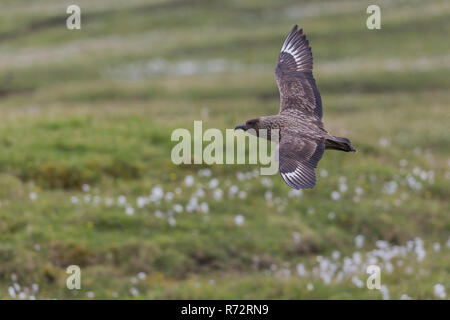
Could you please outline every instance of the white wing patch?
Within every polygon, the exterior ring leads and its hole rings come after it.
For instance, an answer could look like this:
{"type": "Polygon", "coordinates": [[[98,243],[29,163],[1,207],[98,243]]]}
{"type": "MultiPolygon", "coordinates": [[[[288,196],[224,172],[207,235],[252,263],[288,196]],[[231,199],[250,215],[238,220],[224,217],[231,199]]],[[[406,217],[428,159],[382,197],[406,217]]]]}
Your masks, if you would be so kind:
{"type": "Polygon", "coordinates": [[[295,51],[290,48],[286,48],[283,50],[282,48],[281,52],[287,53],[291,55],[294,59],[295,60],[297,65],[299,65],[301,60],[299,53],[295,51]]]}
{"type": "Polygon", "coordinates": [[[288,54],[293,57],[296,65],[294,70],[301,71],[312,71],[312,54],[309,46],[309,42],[303,34],[302,28],[297,31],[297,25],[294,28],[285,40],[281,49],[280,53],[284,53],[288,54]]]}
{"type": "Polygon", "coordinates": [[[312,188],[314,185],[316,180],[313,168],[309,168],[301,163],[298,163],[296,169],[292,172],[281,172],[281,174],[284,179],[291,187],[296,189],[303,188],[312,188]]]}

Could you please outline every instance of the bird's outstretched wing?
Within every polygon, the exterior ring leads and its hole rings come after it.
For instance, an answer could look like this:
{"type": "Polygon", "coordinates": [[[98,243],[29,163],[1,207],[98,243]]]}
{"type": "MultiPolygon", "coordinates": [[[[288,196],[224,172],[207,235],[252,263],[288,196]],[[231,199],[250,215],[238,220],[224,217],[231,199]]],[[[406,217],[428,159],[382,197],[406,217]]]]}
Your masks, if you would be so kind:
{"type": "Polygon", "coordinates": [[[316,183],[315,169],[324,152],[325,148],[324,142],[321,140],[314,140],[309,137],[295,136],[289,134],[282,136],[279,146],[279,170],[282,177],[289,186],[295,189],[313,188],[316,183]]]}
{"type": "Polygon", "coordinates": [[[308,41],[303,33],[302,29],[297,30],[297,24],[288,35],[281,49],[278,59],[275,72],[275,78],[279,88],[280,96],[280,113],[290,113],[322,119],[322,105],[321,98],[312,74],[313,64],[313,59],[311,49],[308,41]]]}

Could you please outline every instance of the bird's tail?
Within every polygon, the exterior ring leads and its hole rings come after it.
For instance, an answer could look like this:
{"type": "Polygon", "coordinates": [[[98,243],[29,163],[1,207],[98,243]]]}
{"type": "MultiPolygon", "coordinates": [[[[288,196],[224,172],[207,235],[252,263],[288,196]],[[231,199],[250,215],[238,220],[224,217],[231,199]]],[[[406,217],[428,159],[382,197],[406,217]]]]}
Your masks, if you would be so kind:
{"type": "Polygon", "coordinates": [[[356,152],[356,151],[353,147],[349,139],[341,137],[334,136],[330,136],[330,138],[326,139],[325,142],[325,149],[340,150],[340,151],[351,152],[356,152]]]}

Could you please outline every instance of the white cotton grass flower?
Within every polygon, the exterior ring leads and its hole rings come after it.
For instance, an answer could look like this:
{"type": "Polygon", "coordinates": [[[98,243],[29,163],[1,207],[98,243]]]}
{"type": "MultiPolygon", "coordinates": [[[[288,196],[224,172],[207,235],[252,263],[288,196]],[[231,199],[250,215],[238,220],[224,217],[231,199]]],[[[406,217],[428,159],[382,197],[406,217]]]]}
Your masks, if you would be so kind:
{"type": "Polygon", "coordinates": [[[421,190],[422,188],[422,183],[417,180],[411,175],[407,175],[406,180],[407,183],[409,187],[413,190],[421,190]]]}
{"type": "Polygon", "coordinates": [[[385,267],[386,272],[389,274],[391,274],[393,272],[394,268],[391,262],[386,262],[384,267],[385,267]]]}
{"type": "Polygon", "coordinates": [[[189,187],[193,186],[194,182],[194,177],[191,175],[187,175],[184,180],[185,185],[188,187],[189,187]]]}
{"type": "Polygon", "coordinates": [[[197,188],[196,192],[193,194],[197,197],[201,198],[205,196],[205,191],[201,188],[197,188]]]}
{"type": "Polygon", "coordinates": [[[164,199],[168,202],[172,201],[174,198],[174,194],[171,192],[167,192],[164,197],[164,199]]]}
{"type": "Polygon", "coordinates": [[[197,197],[193,196],[192,195],[190,199],[186,206],[186,211],[189,212],[193,212],[197,210],[198,208],[198,201],[197,197]]]}
{"type": "Polygon", "coordinates": [[[145,272],[139,272],[137,275],[137,276],[140,280],[144,280],[147,276],[145,272]]]}
{"type": "Polygon", "coordinates": [[[272,180],[266,177],[265,177],[261,179],[261,184],[267,188],[272,188],[273,185],[272,180]]]}
{"type": "Polygon", "coordinates": [[[29,194],[29,198],[31,201],[35,201],[37,198],[37,194],[36,192],[32,192],[29,194]]]}
{"type": "Polygon", "coordinates": [[[8,292],[11,298],[14,299],[16,298],[16,293],[14,287],[10,286],[8,288],[8,292]]]}
{"type": "Polygon", "coordinates": [[[439,252],[441,250],[441,246],[440,243],[436,242],[433,244],[433,248],[435,252],[439,252]]]}
{"type": "Polygon", "coordinates": [[[341,196],[339,192],[338,191],[334,191],[331,193],[331,197],[333,200],[337,200],[336,201],[340,199],[341,196]]]}
{"type": "Polygon", "coordinates": [[[213,195],[213,196],[215,200],[219,200],[222,199],[223,193],[224,192],[220,189],[215,189],[213,195]]]}
{"type": "Polygon", "coordinates": [[[183,206],[179,204],[175,204],[173,207],[173,210],[177,213],[181,213],[183,210],[183,206]]]}
{"type": "Polygon", "coordinates": [[[201,177],[210,177],[211,175],[211,170],[206,168],[204,169],[200,169],[198,172],[198,176],[201,177]]]}
{"type": "Polygon", "coordinates": [[[146,206],[148,202],[148,199],[146,197],[140,196],[136,199],[136,204],[138,208],[142,208],[146,206]]]}
{"type": "Polygon", "coordinates": [[[135,210],[134,209],[133,207],[129,206],[128,205],[125,209],[125,211],[126,215],[130,216],[134,215],[135,210]]]}
{"type": "Polygon", "coordinates": [[[306,276],[307,274],[306,269],[304,265],[305,264],[299,263],[296,268],[297,270],[297,274],[301,277],[306,276]]]}
{"type": "Polygon", "coordinates": [[[163,212],[159,211],[161,210],[156,210],[155,213],[155,217],[158,218],[162,218],[164,216],[163,212]]]}
{"type": "Polygon", "coordinates": [[[239,190],[239,189],[236,185],[232,185],[229,189],[228,194],[230,195],[228,196],[233,196],[237,194],[239,190]]]}
{"type": "Polygon", "coordinates": [[[335,216],[336,216],[335,212],[329,212],[328,217],[329,220],[334,220],[335,216]]]}
{"type": "Polygon", "coordinates": [[[210,189],[214,189],[218,187],[219,183],[219,180],[216,178],[212,178],[214,179],[211,179],[208,185],[210,189]]]}
{"type": "Polygon", "coordinates": [[[82,186],[82,190],[85,192],[89,192],[90,190],[90,186],[87,184],[83,184],[82,186]]]}
{"type": "Polygon", "coordinates": [[[308,291],[312,291],[314,289],[314,285],[312,283],[308,283],[307,285],[307,289],[308,291]]]}
{"type": "Polygon", "coordinates": [[[242,191],[239,192],[238,197],[241,199],[246,199],[247,195],[247,192],[242,190],[242,191]]]}
{"type": "Polygon", "coordinates": [[[204,202],[203,201],[200,205],[200,209],[203,213],[208,214],[209,212],[209,207],[208,203],[204,202]]]}
{"type": "Polygon", "coordinates": [[[400,298],[400,300],[412,300],[412,298],[406,294],[402,294],[400,298]]]}
{"type": "Polygon", "coordinates": [[[357,235],[355,238],[355,246],[358,248],[362,248],[364,244],[365,237],[362,235],[357,235]]]}
{"type": "Polygon", "coordinates": [[[171,216],[171,217],[168,218],[168,221],[169,225],[173,227],[176,226],[176,220],[175,218],[171,216]]]}
{"type": "Polygon", "coordinates": [[[356,275],[354,276],[353,276],[351,280],[353,284],[355,284],[358,288],[362,288],[364,285],[363,281],[361,281],[356,275]]]}
{"type": "Polygon", "coordinates": [[[91,200],[91,195],[85,195],[83,198],[85,203],[89,203],[91,200]]]}
{"type": "Polygon", "coordinates": [[[243,226],[243,225],[245,221],[245,220],[244,216],[239,214],[240,215],[236,215],[234,220],[236,225],[239,226],[243,226]]]}
{"type": "Polygon", "coordinates": [[[94,206],[98,205],[100,202],[101,198],[98,196],[94,196],[93,200],[92,202],[94,206]]]}
{"type": "Polygon", "coordinates": [[[390,145],[390,141],[386,138],[382,137],[379,140],[379,145],[382,147],[388,147],[390,145]]]}
{"type": "Polygon", "coordinates": [[[25,292],[20,292],[18,296],[19,299],[22,300],[26,299],[27,296],[25,292]]]}
{"type": "Polygon", "coordinates": [[[150,194],[150,200],[153,201],[160,201],[164,196],[164,192],[161,186],[157,185],[158,186],[153,187],[150,194]]]}
{"type": "Polygon", "coordinates": [[[388,300],[390,299],[389,292],[389,291],[386,285],[381,285],[380,292],[381,290],[382,295],[382,299],[384,300],[388,300]]]}
{"type": "Polygon", "coordinates": [[[80,202],[79,201],[78,197],[74,196],[72,196],[70,200],[72,204],[76,204],[80,202]]]}
{"type": "Polygon", "coordinates": [[[295,190],[297,189],[290,189],[288,193],[288,196],[292,198],[293,197],[301,197],[303,195],[303,191],[301,189],[295,190]]]}
{"type": "Polygon", "coordinates": [[[332,252],[332,257],[334,260],[338,260],[339,259],[341,254],[340,253],[340,252],[336,250],[332,252]]]}
{"type": "Polygon", "coordinates": [[[137,296],[139,293],[138,289],[134,288],[136,287],[131,287],[133,288],[130,288],[130,292],[132,296],[137,296]]]}
{"type": "Polygon", "coordinates": [[[355,264],[357,265],[361,264],[362,260],[361,255],[359,252],[354,252],[352,256],[352,258],[355,264]]]}
{"type": "Polygon", "coordinates": [[[363,188],[362,188],[358,186],[356,187],[355,188],[355,193],[357,196],[361,196],[364,192],[363,188]]]}
{"type": "Polygon", "coordinates": [[[95,296],[94,292],[90,291],[89,290],[86,294],[87,297],[90,298],[94,298],[95,296]]]}
{"type": "Polygon", "coordinates": [[[383,186],[383,192],[390,195],[394,194],[397,190],[398,189],[398,185],[396,181],[388,181],[390,182],[386,182],[383,186]]]}
{"type": "Polygon", "coordinates": [[[419,262],[423,261],[426,255],[426,252],[423,246],[423,241],[422,239],[417,237],[416,239],[415,237],[414,244],[415,244],[414,251],[416,253],[417,259],[419,262]]]}
{"type": "Polygon", "coordinates": [[[125,206],[127,202],[127,200],[125,196],[123,195],[119,195],[117,199],[117,202],[119,206],[125,206]]]}
{"type": "Polygon", "coordinates": [[[436,284],[433,288],[434,295],[438,298],[443,299],[445,299],[446,298],[446,294],[444,285],[440,284],[436,284]]]}
{"type": "Polygon", "coordinates": [[[328,175],[328,171],[324,169],[321,169],[319,172],[320,176],[323,178],[327,177],[328,175]]]}

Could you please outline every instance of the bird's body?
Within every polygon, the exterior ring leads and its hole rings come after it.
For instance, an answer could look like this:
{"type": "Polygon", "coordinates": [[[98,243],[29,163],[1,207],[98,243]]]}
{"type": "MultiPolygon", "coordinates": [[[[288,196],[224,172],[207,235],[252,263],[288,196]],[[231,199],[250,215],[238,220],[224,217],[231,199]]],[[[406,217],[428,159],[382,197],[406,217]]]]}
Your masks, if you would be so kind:
{"type": "Polygon", "coordinates": [[[271,129],[278,129],[279,157],[279,171],[286,183],[294,189],[313,188],[316,182],[315,169],[325,150],[330,149],[345,151],[355,151],[348,139],[330,135],[325,129],[322,122],[322,101],[314,79],[312,73],[313,62],[311,49],[301,29],[297,32],[297,26],[295,26],[285,40],[279,55],[275,72],[275,78],[279,88],[280,96],[280,110],[278,114],[248,120],[245,125],[240,125],[235,128],[244,130],[253,129],[257,131],[265,128],[268,132],[268,137],[273,139],[271,133],[271,129]]]}

